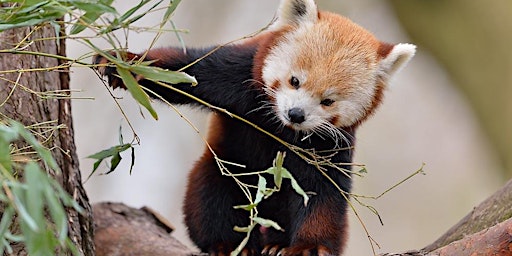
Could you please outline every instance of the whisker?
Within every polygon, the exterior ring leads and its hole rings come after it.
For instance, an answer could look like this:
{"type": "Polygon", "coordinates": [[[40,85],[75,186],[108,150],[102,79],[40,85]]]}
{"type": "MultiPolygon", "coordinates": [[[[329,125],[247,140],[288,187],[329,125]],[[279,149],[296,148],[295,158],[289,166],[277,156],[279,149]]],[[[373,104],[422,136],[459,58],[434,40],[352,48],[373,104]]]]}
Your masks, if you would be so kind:
{"type": "MultiPolygon", "coordinates": [[[[260,102],[263,103],[261,106],[247,112],[246,115],[248,115],[255,112],[262,110],[266,108],[272,108],[273,106],[273,104],[269,102],[265,101],[260,102]]],[[[270,110],[267,114],[271,113],[271,112],[270,110]]]]}

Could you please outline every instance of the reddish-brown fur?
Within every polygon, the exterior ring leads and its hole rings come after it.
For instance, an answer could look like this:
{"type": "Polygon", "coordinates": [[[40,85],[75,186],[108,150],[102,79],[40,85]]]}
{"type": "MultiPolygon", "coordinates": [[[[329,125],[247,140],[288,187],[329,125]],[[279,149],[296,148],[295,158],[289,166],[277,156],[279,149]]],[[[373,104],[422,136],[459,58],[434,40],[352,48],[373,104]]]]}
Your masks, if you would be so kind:
{"type": "Polygon", "coordinates": [[[264,61],[272,47],[276,45],[279,40],[287,33],[292,30],[292,26],[287,28],[284,28],[278,31],[267,32],[262,34],[253,39],[258,42],[258,49],[254,57],[253,76],[257,81],[262,81],[262,69],[264,65],[264,61]]]}
{"type": "MultiPolygon", "coordinates": [[[[354,132],[358,125],[374,113],[382,100],[387,77],[378,77],[379,62],[393,51],[394,45],[379,42],[372,34],[345,18],[328,12],[317,12],[315,16],[311,11],[316,11],[311,0],[282,0],[289,9],[281,10],[283,19],[277,22],[280,26],[237,44],[219,48],[197,49],[188,49],[187,54],[178,48],[150,49],[146,55],[127,53],[127,60],[136,60],[145,56],[145,60],[154,61],[151,65],[174,70],[180,69],[198,58],[203,59],[185,70],[198,78],[199,85],[193,87],[182,84],[175,86],[181,90],[245,118],[286,142],[305,149],[310,149],[347,169],[352,158],[352,147],[354,143],[354,132]],[[333,129],[343,134],[344,140],[338,137],[326,138],[314,133],[303,139],[298,138],[302,130],[295,130],[293,125],[277,123],[277,94],[285,87],[287,92],[299,92],[299,88],[304,91],[296,101],[311,97],[309,102],[321,117],[333,124],[333,129]],[[354,122],[343,125],[347,114],[336,108],[336,101],[350,96],[355,90],[357,97],[346,100],[361,108],[354,111],[347,107],[347,112],[355,116],[361,113],[354,122]],[[280,62],[285,56],[274,59],[276,66],[271,66],[268,62],[274,51],[283,45],[291,48],[298,57],[286,62],[280,62]],[[299,87],[290,83],[291,72],[305,73],[299,87]],[[327,104],[324,100],[332,94],[337,97],[327,104]],[[274,80],[273,74],[282,75],[274,80]],[[349,149],[330,153],[341,148],[349,149]],[[314,20],[314,24],[309,22],[305,18],[314,20]],[[297,70],[288,71],[289,66],[297,70]]],[[[190,172],[184,207],[185,219],[191,238],[202,251],[215,255],[228,255],[246,235],[233,231],[233,226],[249,226],[249,214],[232,206],[247,204],[247,200],[231,177],[221,175],[216,158],[246,166],[230,166],[230,172],[237,173],[255,172],[267,169],[278,151],[285,151],[287,155],[284,165],[305,191],[314,192],[305,206],[302,198],[294,192],[289,183],[284,183],[282,190],[258,205],[261,217],[271,219],[282,225],[285,231],[277,231],[270,228],[261,228],[259,233],[254,231],[242,254],[248,255],[336,255],[343,252],[347,235],[347,201],[340,193],[349,193],[352,179],[330,166],[322,166],[330,181],[319,172],[318,166],[307,163],[288,148],[250,126],[229,116],[214,112],[212,116],[207,140],[209,145],[190,172]]],[[[160,93],[164,99],[174,104],[200,105],[197,102],[159,86],[139,76],[138,80],[145,86],[160,93]]],[[[104,67],[100,72],[108,76],[111,86],[125,88],[113,69],[104,67]]],[[[108,59],[97,56],[93,62],[108,65],[108,59]]],[[[255,184],[256,177],[243,176],[244,182],[255,184]]]]}

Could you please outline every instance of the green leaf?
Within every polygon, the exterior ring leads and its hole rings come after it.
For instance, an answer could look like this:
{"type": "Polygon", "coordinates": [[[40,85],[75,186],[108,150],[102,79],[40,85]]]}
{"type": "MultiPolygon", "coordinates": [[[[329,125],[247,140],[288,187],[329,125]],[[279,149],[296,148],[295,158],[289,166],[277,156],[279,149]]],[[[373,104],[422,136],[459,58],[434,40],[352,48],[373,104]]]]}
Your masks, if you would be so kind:
{"type": "Polygon", "coordinates": [[[67,238],[68,230],[68,225],[66,213],[63,207],[62,203],[59,199],[59,195],[61,197],[69,196],[66,194],[65,196],[57,194],[50,183],[48,176],[42,175],[41,179],[45,184],[43,187],[43,194],[46,201],[47,202],[51,217],[56,227],[59,241],[62,242],[67,238]]]}
{"type": "Polygon", "coordinates": [[[131,147],[131,161],[129,173],[131,176],[132,172],[135,162],[135,148],[133,147],[131,147]]]}
{"type": "Polygon", "coordinates": [[[105,13],[116,13],[116,10],[110,6],[114,0],[103,1],[106,3],[95,3],[97,4],[75,2],[74,5],[85,12],[78,20],[73,26],[70,31],[70,35],[76,34],[82,31],[89,25],[96,21],[99,17],[105,13]]]}
{"type": "Polygon", "coordinates": [[[0,124],[0,139],[1,139],[9,143],[15,140],[19,137],[18,133],[12,128],[6,125],[2,124],[1,126],[0,124]]]}
{"type": "Polygon", "coordinates": [[[276,186],[279,190],[280,186],[281,188],[283,176],[283,172],[287,172],[287,170],[283,167],[284,159],[284,158],[286,154],[282,152],[278,152],[276,157],[274,161],[273,167],[270,168],[266,170],[266,172],[274,175],[274,182],[276,186]]]}
{"type": "Polygon", "coordinates": [[[42,172],[40,168],[36,163],[32,162],[28,162],[25,167],[24,171],[24,175],[26,186],[26,192],[23,200],[26,204],[27,211],[40,229],[45,226],[45,222],[43,206],[44,201],[42,192],[44,185],[49,186],[49,184],[45,181],[46,177],[42,177],[42,172]]]}
{"type": "Polygon", "coordinates": [[[5,235],[9,232],[9,228],[13,220],[13,219],[15,212],[13,208],[11,207],[6,207],[3,212],[1,217],[0,224],[0,255],[4,255],[3,253],[5,245],[5,235]]]}
{"type": "Polygon", "coordinates": [[[258,183],[258,187],[257,192],[255,198],[254,204],[257,205],[261,202],[265,195],[266,195],[267,183],[266,179],[264,177],[260,175],[257,176],[259,176],[258,183]]]}
{"type": "Polygon", "coordinates": [[[288,171],[284,171],[286,172],[283,172],[283,177],[290,179],[292,187],[295,191],[295,192],[303,197],[304,201],[304,205],[306,206],[309,200],[309,197],[305,192],[300,186],[297,182],[288,171]]]}
{"type": "MultiPolygon", "coordinates": [[[[162,21],[165,22],[169,20],[171,15],[173,14],[179,4],[180,4],[181,0],[170,0],[170,2],[169,6],[166,11],[163,17],[162,21]]],[[[163,25],[162,23],[161,25],[163,25]]]]}
{"type": "Polygon", "coordinates": [[[251,232],[254,227],[255,226],[243,227],[236,226],[232,229],[236,232],[246,233],[251,232]]]}
{"type": "Polygon", "coordinates": [[[93,165],[93,169],[91,173],[87,179],[89,179],[91,175],[95,172],[103,160],[104,159],[100,159],[96,161],[93,165]]]}
{"type": "Polygon", "coordinates": [[[0,31],[20,27],[36,25],[41,23],[54,21],[60,18],[70,11],[70,8],[67,8],[66,5],[61,4],[54,1],[22,1],[16,7],[8,8],[5,7],[0,9],[2,11],[0,17],[0,31]]]}
{"type": "Polygon", "coordinates": [[[195,77],[191,76],[186,73],[182,72],[172,71],[153,66],[148,66],[138,65],[136,66],[131,66],[130,71],[142,76],[146,79],[155,81],[159,81],[171,84],[188,83],[193,85],[197,85],[197,81],[195,77]]]}
{"type": "Polygon", "coordinates": [[[122,127],[120,124],[119,129],[119,142],[120,146],[122,144],[124,144],[123,136],[122,131],[122,127]]]}
{"type": "Polygon", "coordinates": [[[115,154],[111,159],[111,163],[110,170],[105,174],[109,174],[115,170],[119,164],[122,159],[122,158],[119,153],[115,154]]]}
{"type": "Polygon", "coordinates": [[[30,232],[28,231],[36,232],[40,229],[38,226],[36,221],[34,220],[25,207],[26,203],[21,201],[19,197],[19,196],[24,195],[23,189],[19,186],[16,186],[11,188],[12,191],[15,196],[12,202],[17,211],[17,214],[20,218],[20,222],[23,230],[24,227],[28,228],[23,232],[30,232]]]}
{"type": "Polygon", "coordinates": [[[242,209],[247,211],[251,211],[253,209],[258,205],[255,204],[250,204],[246,205],[241,205],[233,206],[234,209],[242,209]]]}
{"type": "Polygon", "coordinates": [[[99,152],[89,156],[87,158],[102,160],[106,158],[111,157],[132,147],[132,145],[128,143],[120,145],[117,145],[112,147],[108,149],[103,150],[99,152]]]}
{"type": "MultiPolygon", "coordinates": [[[[120,153],[125,151],[131,148],[133,149],[132,145],[128,143],[120,145],[117,145],[112,147],[108,149],[103,150],[87,157],[87,158],[96,159],[98,160],[93,164],[93,169],[86,179],[88,179],[94,174],[103,160],[107,158],[112,157],[110,170],[105,174],[108,174],[112,172],[113,172],[118,165],[121,159],[120,153]],[[113,159],[116,158],[116,160],[113,159]]],[[[132,162],[134,161],[132,158],[132,162]]]]}
{"type": "Polygon", "coordinates": [[[271,220],[258,217],[253,217],[252,220],[257,223],[264,227],[271,227],[277,230],[283,231],[285,230],[281,228],[277,222],[271,220]]]}
{"type": "Polygon", "coordinates": [[[45,163],[52,169],[56,171],[59,171],[60,169],[57,163],[53,157],[50,150],[41,145],[39,141],[33,136],[33,134],[28,131],[21,123],[11,120],[10,124],[13,130],[17,132],[25,141],[31,145],[45,163]]]}
{"type": "Polygon", "coordinates": [[[134,99],[140,104],[148,110],[155,120],[158,120],[158,116],[156,112],[151,105],[149,100],[149,96],[144,92],[129,70],[124,68],[117,64],[117,72],[120,76],[129,91],[134,99]]]}
{"type": "Polygon", "coordinates": [[[49,183],[50,183],[54,190],[56,195],[60,200],[64,206],[71,207],[79,213],[83,213],[84,211],[76,201],[64,190],[56,180],[49,178],[48,179],[49,183]]]}
{"type": "Polygon", "coordinates": [[[284,159],[286,155],[284,152],[278,152],[274,162],[274,166],[266,170],[266,172],[274,175],[274,183],[275,181],[277,187],[279,188],[282,182],[282,178],[290,179],[292,187],[295,191],[297,193],[302,196],[304,200],[304,203],[306,206],[309,200],[309,197],[300,186],[292,175],[287,169],[283,167],[284,161],[284,159]]]}
{"type": "Polygon", "coordinates": [[[143,6],[152,0],[144,0],[135,6],[131,8],[119,17],[118,19],[121,23],[125,21],[127,19],[137,11],[143,6]]]}
{"type": "Polygon", "coordinates": [[[19,137],[17,132],[13,129],[5,124],[1,124],[0,127],[0,164],[8,173],[12,173],[12,165],[11,148],[10,143],[15,140],[19,137]]]}
{"type": "Polygon", "coordinates": [[[0,164],[4,170],[5,169],[8,173],[12,173],[12,164],[10,143],[6,141],[2,138],[0,138],[0,164]]]}

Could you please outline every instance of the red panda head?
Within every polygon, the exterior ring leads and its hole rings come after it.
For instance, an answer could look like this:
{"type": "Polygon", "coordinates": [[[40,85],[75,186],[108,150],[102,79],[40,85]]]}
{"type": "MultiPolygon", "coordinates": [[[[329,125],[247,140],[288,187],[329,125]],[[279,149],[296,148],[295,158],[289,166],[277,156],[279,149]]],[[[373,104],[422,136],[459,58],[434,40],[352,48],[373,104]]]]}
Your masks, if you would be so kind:
{"type": "Polygon", "coordinates": [[[369,32],[342,16],[326,12],[318,12],[314,0],[282,0],[276,22],[270,27],[272,36],[261,47],[256,60],[260,62],[259,74],[264,84],[266,93],[271,97],[275,113],[284,125],[298,131],[324,133],[332,134],[332,129],[356,126],[372,114],[381,101],[383,91],[390,76],[400,69],[411,59],[415,52],[415,46],[410,44],[391,45],[380,42],[369,32]]]}

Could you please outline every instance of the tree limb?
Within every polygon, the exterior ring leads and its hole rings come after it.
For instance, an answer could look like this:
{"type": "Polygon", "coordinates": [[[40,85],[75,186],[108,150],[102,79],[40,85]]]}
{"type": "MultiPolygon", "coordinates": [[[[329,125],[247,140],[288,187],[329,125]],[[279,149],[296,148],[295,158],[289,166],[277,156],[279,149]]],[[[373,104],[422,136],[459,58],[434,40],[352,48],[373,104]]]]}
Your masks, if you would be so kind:
{"type": "Polygon", "coordinates": [[[472,210],[472,211],[456,224],[437,240],[423,249],[423,251],[431,251],[444,246],[454,241],[460,240],[465,236],[470,235],[495,225],[512,217],[512,179],[507,184],[472,210]]]}
{"type": "MultiPolygon", "coordinates": [[[[189,255],[198,253],[186,247],[169,234],[173,229],[163,218],[147,207],[136,209],[117,203],[102,203],[93,206],[94,217],[96,226],[95,243],[98,256],[107,255],[117,256],[126,255],[152,255],[156,256],[165,255],[189,255]]],[[[411,251],[395,254],[381,254],[381,256],[440,256],[463,255],[512,255],[512,179],[506,185],[475,208],[465,217],[433,243],[420,250],[411,251]]]]}
{"type": "Polygon", "coordinates": [[[132,208],[120,203],[100,203],[93,205],[93,212],[95,223],[95,243],[97,256],[124,256],[128,255],[147,256],[181,256],[194,254],[198,253],[188,248],[173,237],[170,233],[173,229],[166,221],[152,210],[146,207],[139,209],[132,208]]]}

